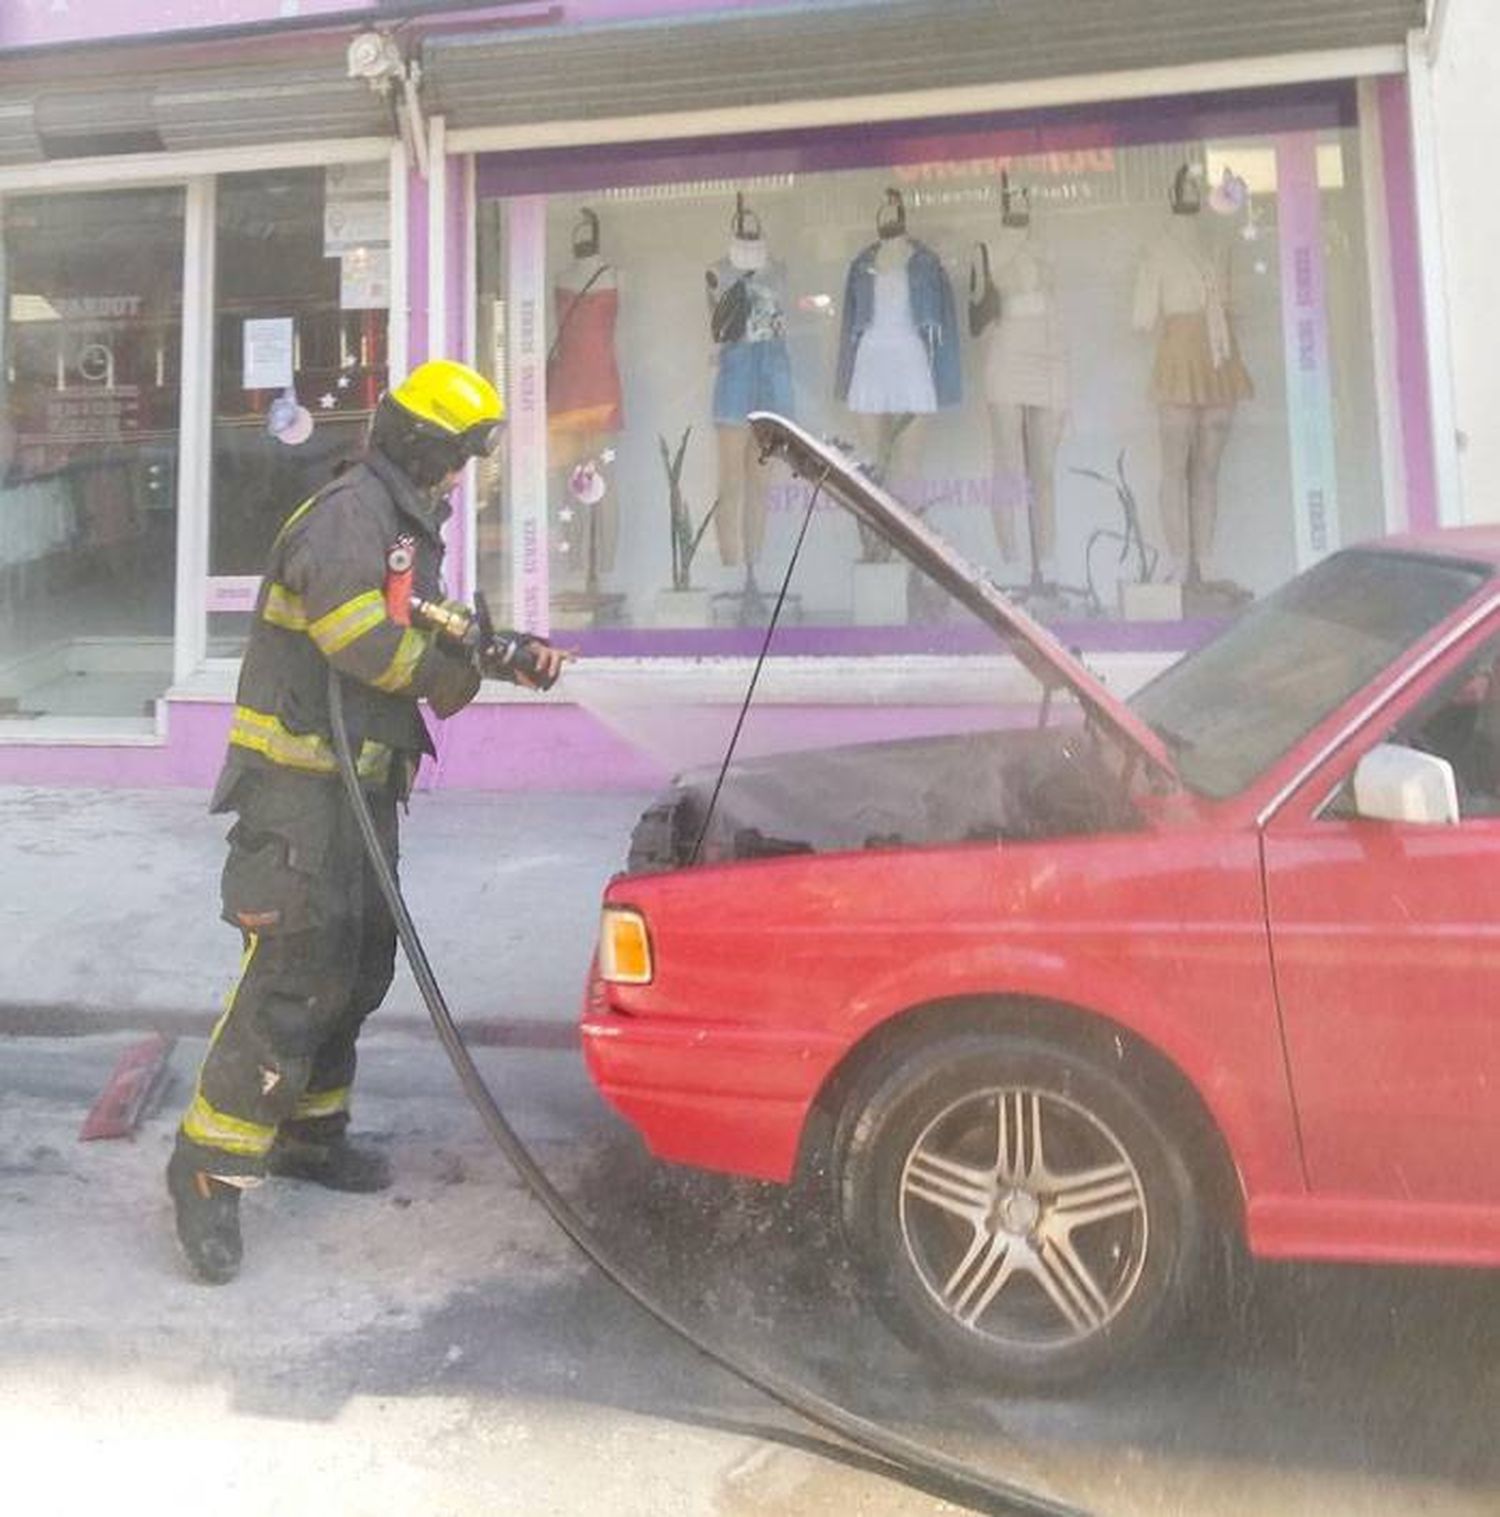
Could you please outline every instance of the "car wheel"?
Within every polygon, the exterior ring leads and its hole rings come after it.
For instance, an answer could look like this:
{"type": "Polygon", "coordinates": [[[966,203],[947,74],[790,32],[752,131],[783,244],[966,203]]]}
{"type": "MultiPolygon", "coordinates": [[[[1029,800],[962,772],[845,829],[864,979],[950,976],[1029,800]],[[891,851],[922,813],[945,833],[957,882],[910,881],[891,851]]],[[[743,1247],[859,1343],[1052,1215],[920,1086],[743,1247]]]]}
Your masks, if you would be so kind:
{"type": "Polygon", "coordinates": [[[1145,1345],[1164,1336],[1192,1293],[1203,1257],[1201,1209],[1183,1156],[1124,1078],[1076,1051],[1019,1035],[971,1033],[907,1054],[874,1085],[842,1122],[837,1179],[843,1223],[883,1314],[910,1343],[970,1375],[1026,1387],[1058,1386],[1118,1368],[1145,1345]]]}

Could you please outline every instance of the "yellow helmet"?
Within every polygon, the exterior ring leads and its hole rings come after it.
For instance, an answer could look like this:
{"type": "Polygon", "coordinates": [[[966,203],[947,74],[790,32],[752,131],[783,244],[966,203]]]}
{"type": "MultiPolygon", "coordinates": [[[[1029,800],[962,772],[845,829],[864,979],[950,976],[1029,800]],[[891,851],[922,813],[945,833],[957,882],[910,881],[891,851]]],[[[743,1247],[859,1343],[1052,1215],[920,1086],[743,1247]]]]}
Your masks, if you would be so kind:
{"type": "Polygon", "coordinates": [[[438,359],[421,364],[382,398],[377,408],[370,440],[421,486],[433,485],[469,458],[490,455],[499,443],[505,416],[504,402],[495,387],[479,372],[454,360],[438,359]]]}
{"type": "MultiPolygon", "coordinates": [[[[391,391],[391,398],[411,415],[434,425],[452,437],[479,442],[505,420],[505,405],[498,391],[484,376],[469,366],[449,359],[435,359],[422,363],[391,391]]],[[[466,449],[477,457],[492,450],[491,446],[471,446],[466,449]]]]}

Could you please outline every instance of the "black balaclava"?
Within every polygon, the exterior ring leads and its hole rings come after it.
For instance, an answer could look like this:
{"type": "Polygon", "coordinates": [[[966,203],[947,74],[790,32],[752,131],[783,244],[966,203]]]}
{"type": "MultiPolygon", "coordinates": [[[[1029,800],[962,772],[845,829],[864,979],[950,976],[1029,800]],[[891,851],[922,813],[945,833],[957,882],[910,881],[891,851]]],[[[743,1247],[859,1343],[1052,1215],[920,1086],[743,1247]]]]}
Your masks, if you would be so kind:
{"type": "Polygon", "coordinates": [[[451,473],[463,466],[469,456],[460,439],[411,414],[386,394],[378,402],[370,431],[369,442],[422,491],[432,491],[451,473]]]}

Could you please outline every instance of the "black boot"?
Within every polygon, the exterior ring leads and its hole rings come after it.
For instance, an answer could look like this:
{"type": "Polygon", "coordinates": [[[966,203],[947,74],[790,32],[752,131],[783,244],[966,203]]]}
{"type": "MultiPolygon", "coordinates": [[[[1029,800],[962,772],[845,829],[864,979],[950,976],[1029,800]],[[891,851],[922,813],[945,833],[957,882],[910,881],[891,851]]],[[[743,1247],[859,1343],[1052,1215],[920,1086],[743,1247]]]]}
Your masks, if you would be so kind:
{"type": "Polygon", "coordinates": [[[389,1161],[380,1150],[351,1143],[341,1135],[327,1141],[316,1141],[284,1132],[279,1133],[268,1158],[268,1169],[272,1174],[309,1181],[337,1191],[367,1193],[382,1191],[391,1185],[392,1177],[389,1161]]]}
{"type": "Polygon", "coordinates": [[[238,1187],[220,1181],[196,1167],[192,1159],[179,1150],[174,1150],[166,1171],[167,1186],[174,1205],[177,1236],[191,1269],[205,1283],[222,1284],[234,1278],[240,1267],[243,1250],[238,1211],[240,1194],[238,1187]]]}

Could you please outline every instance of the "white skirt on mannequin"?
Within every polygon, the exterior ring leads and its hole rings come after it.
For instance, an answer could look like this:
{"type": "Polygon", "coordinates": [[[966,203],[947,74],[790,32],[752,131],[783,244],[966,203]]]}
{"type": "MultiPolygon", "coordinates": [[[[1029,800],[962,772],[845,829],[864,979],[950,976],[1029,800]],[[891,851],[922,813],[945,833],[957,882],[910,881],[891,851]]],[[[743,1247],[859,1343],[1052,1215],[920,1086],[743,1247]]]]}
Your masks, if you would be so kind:
{"type": "Polygon", "coordinates": [[[1059,337],[1055,315],[1045,295],[1027,294],[1012,297],[988,335],[984,369],[986,398],[992,406],[1019,405],[1062,411],[1069,407],[1069,377],[1066,356],[1059,337]]]}
{"type": "Polygon", "coordinates": [[[870,414],[930,414],[938,409],[931,365],[925,344],[911,314],[908,271],[904,266],[874,273],[874,305],[871,325],[861,335],[855,355],[847,403],[852,412],[870,414]]]}

